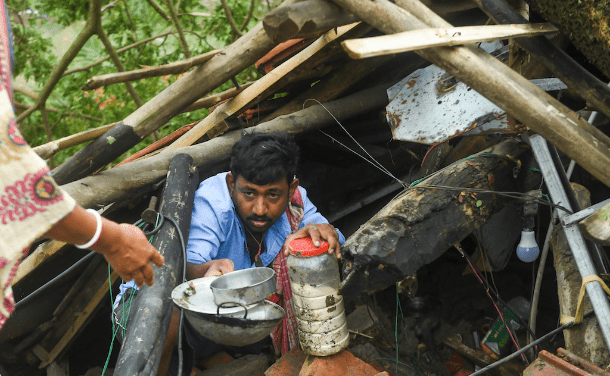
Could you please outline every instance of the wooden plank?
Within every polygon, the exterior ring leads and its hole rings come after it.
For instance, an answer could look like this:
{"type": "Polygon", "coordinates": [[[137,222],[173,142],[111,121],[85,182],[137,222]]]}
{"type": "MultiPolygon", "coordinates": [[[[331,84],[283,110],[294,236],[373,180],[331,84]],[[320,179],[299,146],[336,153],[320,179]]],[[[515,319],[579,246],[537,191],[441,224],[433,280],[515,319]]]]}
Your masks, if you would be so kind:
{"type": "MultiPolygon", "coordinates": [[[[73,319],[77,312],[77,311],[69,309],[65,311],[63,317],[70,317],[72,323],[67,330],[60,330],[58,334],[63,334],[59,340],[50,351],[46,360],[42,362],[39,368],[44,368],[55,360],[82,330],[92,317],[102,299],[106,298],[109,290],[109,283],[107,277],[103,282],[97,281],[97,289],[84,308],[80,312],[75,320],[73,319]]],[[[113,284],[118,278],[118,274],[112,271],[110,284],[113,284]]],[[[107,265],[103,265],[99,269],[107,269],[107,265]]],[[[78,298],[74,300],[78,302],[78,298]]]]}
{"type": "Polygon", "coordinates": [[[399,53],[433,47],[450,46],[520,37],[530,37],[559,32],[551,23],[539,23],[537,24],[523,24],[476,26],[445,28],[433,28],[416,30],[376,37],[355,39],[344,41],[342,45],[350,57],[357,59],[399,53]]]}
{"type": "Polygon", "coordinates": [[[246,108],[256,100],[262,92],[266,91],[273,85],[286,75],[305,62],[312,56],[330,43],[359,24],[355,23],[328,32],[297,54],[254,83],[236,96],[219,106],[209,115],[179,139],[165,149],[161,154],[169,152],[178,148],[191,145],[225,119],[241,110],[246,108]]]}
{"type": "Polygon", "coordinates": [[[38,246],[37,249],[28,256],[22,261],[12,282],[13,285],[15,285],[30,273],[35,270],[38,266],[62,249],[67,243],[53,240],[52,241],[48,241],[38,246]]]}

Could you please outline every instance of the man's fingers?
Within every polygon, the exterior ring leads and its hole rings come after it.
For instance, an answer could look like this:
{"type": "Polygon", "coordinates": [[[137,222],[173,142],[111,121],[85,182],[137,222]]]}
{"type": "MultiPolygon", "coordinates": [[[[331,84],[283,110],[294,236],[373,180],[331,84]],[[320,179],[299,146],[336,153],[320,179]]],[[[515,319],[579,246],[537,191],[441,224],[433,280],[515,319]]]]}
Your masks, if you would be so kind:
{"type": "Polygon", "coordinates": [[[144,278],[142,272],[138,271],[137,271],[133,273],[133,278],[135,282],[138,287],[142,287],[144,283],[144,278]]]}
{"type": "Polygon", "coordinates": [[[149,286],[152,286],[154,282],[154,272],[152,267],[149,263],[143,267],[143,271],[142,271],[144,278],[145,283],[149,286]]]}
{"type": "Polygon", "coordinates": [[[155,249],[154,253],[151,259],[151,260],[155,266],[160,267],[164,264],[164,257],[155,249]]]}

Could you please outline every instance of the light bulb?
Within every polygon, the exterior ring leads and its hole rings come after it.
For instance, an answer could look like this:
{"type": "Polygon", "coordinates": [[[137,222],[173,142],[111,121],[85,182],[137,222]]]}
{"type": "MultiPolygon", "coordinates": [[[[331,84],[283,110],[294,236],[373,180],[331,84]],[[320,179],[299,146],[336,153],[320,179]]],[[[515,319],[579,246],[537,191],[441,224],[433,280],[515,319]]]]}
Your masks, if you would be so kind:
{"type": "Polygon", "coordinates": [[[519,259],[524,262],[532,262],[538,258],[540,251],[538,246],[535,240],[535,236],[534,231],[525,229],[522,232],[521,239],[516,252],[519,259]]]}

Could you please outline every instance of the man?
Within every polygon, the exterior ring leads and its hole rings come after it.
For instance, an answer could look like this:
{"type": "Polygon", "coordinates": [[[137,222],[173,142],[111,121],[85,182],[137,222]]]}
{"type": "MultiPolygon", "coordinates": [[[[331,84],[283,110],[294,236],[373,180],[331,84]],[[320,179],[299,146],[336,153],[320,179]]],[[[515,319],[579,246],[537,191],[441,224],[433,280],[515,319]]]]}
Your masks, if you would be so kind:
{"type": "MultiPolygon", "coordinates": [[[[272,267],[276,270],[278,283],[277,301],[286,310],[286,319],[272,334],[273,342],[277,354],[283,353],[296,346],[298,342],[285,259],[288,252],[287,246],[293,239],[310,237],[317,246],[321,240],[329,242],[329,252],[340,258],[339,248],[345,239],[316,209],[295,177],[298,160],[298,147],[288,134],[249,133],[245,135],[233,146],[230,167],[231,172],[218,174],[203,181],[195,194],[187,251],[187,264],[186,275],[189,280],[207,276],[217,276],[237,270],[260,266],[272,267]]],[[[221,346],[199,336],[185,319],[185,332],[190,349],[185,347],[185,369],[189,370],[193,361],[193,348],[198,358],[220,350],[221,346]]],[[[175,308],[158,372],[162,376],[169,369],[171,353],[177,340],[179,316],[175,308]]],[[[239,349],[241,353],[260,350],[260,344],[246,349],[239,349]]]]}

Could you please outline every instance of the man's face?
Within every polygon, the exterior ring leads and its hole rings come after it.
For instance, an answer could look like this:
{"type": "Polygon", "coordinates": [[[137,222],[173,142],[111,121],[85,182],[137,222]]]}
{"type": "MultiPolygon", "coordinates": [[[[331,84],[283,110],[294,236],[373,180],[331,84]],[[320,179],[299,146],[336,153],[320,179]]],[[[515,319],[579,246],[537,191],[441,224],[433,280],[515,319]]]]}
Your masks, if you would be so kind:
{"type": "Polygon", "coordinates": [[[290,185],[287,182],[286,178],[282,178],[272,183],[265,185],[259,185],[249,182],[239,175],[236,180],[230,172],[226,176],[226,180],[233,203],[240,218],[244,224],[250,231],[257,232],[264,232],[276,222],[286,210],[289,201],[298,185],[298,179],[294,179],[290,185]]]}

